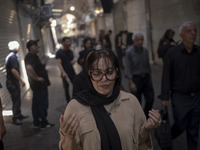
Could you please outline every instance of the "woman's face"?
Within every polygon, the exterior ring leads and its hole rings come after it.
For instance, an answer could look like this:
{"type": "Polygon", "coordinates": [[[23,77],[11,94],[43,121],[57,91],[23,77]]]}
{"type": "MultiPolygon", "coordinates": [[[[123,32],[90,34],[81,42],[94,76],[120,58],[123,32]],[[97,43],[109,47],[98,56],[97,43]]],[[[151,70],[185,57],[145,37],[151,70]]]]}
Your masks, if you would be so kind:
{"type": "Polygon", "coordinates": [[[172,33],[171,31],[170,34],[168,36],[169,39],[172,39],[174,35],[173,31],[172,33]]]}
{"type": "Polygon", "coordinates": [[[116,69],[112,66],[112,64],[110,60],[104,58],[100,58],[98,62],[96,60],[93,64],[93,68],[94,69],[90,70],[89,75],[90,75],[92,84],[94,88],[98,93],[106,96],[110,96],[112,93],[114,87],[117,74],[117,73],[116,69]],[[102,80],[99,80],[100,79],[102,80]],[[111,80],[108,80],[109,79],[111,80]]]}

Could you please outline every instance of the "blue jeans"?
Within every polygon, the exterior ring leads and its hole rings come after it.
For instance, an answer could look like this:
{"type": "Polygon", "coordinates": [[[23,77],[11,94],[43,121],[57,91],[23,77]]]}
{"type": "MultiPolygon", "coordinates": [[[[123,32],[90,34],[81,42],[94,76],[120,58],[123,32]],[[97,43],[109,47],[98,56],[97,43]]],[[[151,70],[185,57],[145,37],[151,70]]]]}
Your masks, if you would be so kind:
{"type": "Polygon", "coordinates": [[[34,126],[45,126],[48,122],[46,118],[47,118],[48,102],[48,90],[46,87],[45,89],[35,90],[33,92],[32,104],[32,108],[33,122],[34,126]]]}

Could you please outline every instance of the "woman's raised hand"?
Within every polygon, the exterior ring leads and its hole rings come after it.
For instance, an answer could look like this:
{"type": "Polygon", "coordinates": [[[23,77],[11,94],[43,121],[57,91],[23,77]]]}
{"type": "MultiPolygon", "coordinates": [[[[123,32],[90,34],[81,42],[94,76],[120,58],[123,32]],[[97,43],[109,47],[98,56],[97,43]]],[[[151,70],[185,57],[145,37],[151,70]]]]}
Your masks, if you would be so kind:
{"type": "Polygon", "coordinates": [[[60,129],[61,129],[64,134],[65,132],[65,137],[66,135],[70,138],[74,138],[78,127],[79,125],[79,123],[78,118],[76,114],[68,114],[64,120],[64,118],[62,114],[60,117],[60,129]]]}

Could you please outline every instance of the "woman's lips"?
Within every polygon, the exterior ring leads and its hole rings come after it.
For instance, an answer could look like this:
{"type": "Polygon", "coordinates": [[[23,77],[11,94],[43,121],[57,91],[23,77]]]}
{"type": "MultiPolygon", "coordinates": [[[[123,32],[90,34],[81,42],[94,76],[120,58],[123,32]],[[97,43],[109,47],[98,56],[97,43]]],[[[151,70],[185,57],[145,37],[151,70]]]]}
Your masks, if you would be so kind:
{"type": "Polygon", "coordinates": [[[110,86],[108,85],[98,85],[102,88],[108,88],[110,86]]]}

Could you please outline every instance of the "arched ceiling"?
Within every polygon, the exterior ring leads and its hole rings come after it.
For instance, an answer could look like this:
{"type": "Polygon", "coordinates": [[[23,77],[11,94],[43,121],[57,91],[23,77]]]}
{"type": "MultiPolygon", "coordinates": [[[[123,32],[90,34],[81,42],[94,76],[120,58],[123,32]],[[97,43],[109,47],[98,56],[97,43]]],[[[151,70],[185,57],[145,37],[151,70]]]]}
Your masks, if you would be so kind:
{"type": "Polygon", "coordinates": [[[78,20],[91,13],[94,12],[96,2],[97,4],[99,0],[47,0],[45,1],[46,5],[48,3],[52,4],[52,9],[54,17],[60,17],[65,14],[68,13],[70,13],[74,15],[78,20]],[[75,10],[73,11],[70,10],[70,7],[73,6],[75,7],[75,10]]]}

